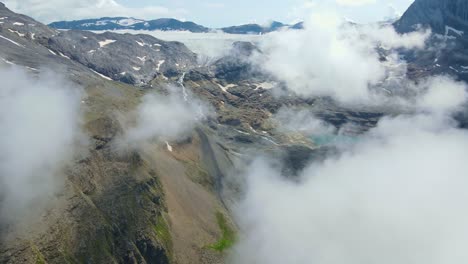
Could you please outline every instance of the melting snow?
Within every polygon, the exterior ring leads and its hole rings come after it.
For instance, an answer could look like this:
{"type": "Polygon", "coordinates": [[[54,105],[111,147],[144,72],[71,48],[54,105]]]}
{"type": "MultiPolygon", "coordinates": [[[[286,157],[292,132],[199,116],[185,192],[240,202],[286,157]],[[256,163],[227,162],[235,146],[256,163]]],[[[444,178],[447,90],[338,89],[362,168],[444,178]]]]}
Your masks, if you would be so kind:
{"type": "Polygon", "coordinates": [[[143,47],[143,46],[147,45],[147,44],[143,42],[135,41],[137,44],[143,47]]]}
{"type": "Polygon", "coordinates": [[[259,89],[260,88],[267,90],[274,88],[276,84],[274,83],[266,82],[262,82],[264,83],[254,84],[256,86],[255,90],[259,89]]]}
{"type": "Polygon", "coordinates": [[[87,52],[89,53],[93,53],[97,50],[91,50],[89,51],[87,52]]]}
{"type": "Polygon", "coordinates": [[[108,39],[109,40],[101,41],[100,40],[99,44],[101,48],[105,46],[113,43],[117,41],[116,40],[112,40],[108,39]]]}
{"type": "Polygon", "coordinates": [[[32,67],[26,66],[26,68],[32,71],[40,71],[37,69],[32,67]]]}
{"type": "Polygon", "coordinates": [[[49,49],[48,50],[49,52],[54,55],[57,55],[55,52],[49,49]]]}
{"type": "Polygon", "coordinates": [[[67,56],[60,52],[59,53],[60,56],[65,58],[69,59],[71,58],[67,56]]]}
{"type": "Polygon", "coordinates": [[[14,22],[13,25],[20,26],[24,26],[24,23],[18,22],[14,22]]]}
{"type": "Polygon", "coordinates": [[[117,20],[117,24],[124,26],[129,26],[139,23],[144,22],[144,21],[132,18],[125,18],[127,19],[122,19],[118,21],[117,20]]]}
{"type": "Polygon", "coordinates": [[[23,34],[17,31],[11,29],[7,29],[12,33],[14,33],[21,37],[24,37],[26,35],[24,34],[23,34]]]}
{"type": "Polygon", "coordinates": [[[145,62],[147,57],[146,56],[142,57],[138,57],[137,55],[137,57],[140,61],[145,62]]]}
{"type": "Polygon", "coordinates": [[[7,17],[0,17],[0,20],[3,20],[9,18],[7,17]]]}
{"type": "Polygon", "coordinates": [[[134,67],[132,68],[136,71],[138,71],[142,68],[140,67],[134,67]]]}
{"type": "Polygon", "coordinates": [[[167,150],[171,152],[173,152],[173,148],[166,140],[165,144],[166,143],[167,150]]]}
{"type": "Polygon", "coordinates": [[[107,80],[111,80],[109,81],[113,80],[109,77],[102,74],[98,72],[93,70],[94,69],[90,69],[91,71],[103,78],[107,80]]]}
{"type": "Polygon", "coordinates": [[[188,92],[187,94],[186,89],[184,85],[184,81],[186,73],[185,71],[180,78],[179,77],[178,83],[182,88],[182,89],[184,100],[185,101],[187,102],[188,100],[188,92]]]}
{"type": "Polygon", "coordinates": [[[159,72],[160,71],[160,67],[163,66],[161,65],[165,63],[165,60],[160,60],[158,63],[156,70],[159,72]]]}
{"type": "Polygon", "coordinates": [[[121,72],[120,75],[125,75],[127,73],[125,72],[121,72]]]}
{"type": "Polygon", "coordinates": [[[24,49],[24,46],[12,40],[1,35],[0,34],[0,38],[1,38],[10,42],[11,43],[12,43],[20,47],[23,47],[24,49]]]}
{"type": "Polygon", "coordinates": [[[14,63],[10,61],[3,58],[1,58],[2,60],[3,61],[8,64],[11,65],[16,65],[14,63]]]}
{"type": "Polygon", "coordinates": [[[223,92],[228,92],[226,91],[230,88],[236,87],[238,85],[234,84],[229,84],[226,86],[222,86],[221,84],[217,84],[219,87],[223,92]]]}

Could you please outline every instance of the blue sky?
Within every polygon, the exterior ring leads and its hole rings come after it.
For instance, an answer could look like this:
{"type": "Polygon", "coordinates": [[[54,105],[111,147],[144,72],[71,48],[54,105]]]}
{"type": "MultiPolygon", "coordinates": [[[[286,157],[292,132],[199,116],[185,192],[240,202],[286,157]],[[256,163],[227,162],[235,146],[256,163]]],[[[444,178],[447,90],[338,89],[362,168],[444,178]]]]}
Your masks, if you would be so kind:
{"type": "Polygon", "coordinates": [[[229,0],[111,0],[0,0],[4,2],[7,6],[15,11],[26,14],[46,23],[59,20],[70,20],[108,16],[129,16],[137,18],[150,19],[165,17],[172,17],[184,20],[190,20],[209,27],[221,27],[254,22],[261,24],[274,20],[289,23],[302,20],[314,12],[319,12],[325,9],[337,11],[341,15],[354,21],[363,23],[383,20],[387,17],[404,12],[413,0],[269,0],[229,0]]]}

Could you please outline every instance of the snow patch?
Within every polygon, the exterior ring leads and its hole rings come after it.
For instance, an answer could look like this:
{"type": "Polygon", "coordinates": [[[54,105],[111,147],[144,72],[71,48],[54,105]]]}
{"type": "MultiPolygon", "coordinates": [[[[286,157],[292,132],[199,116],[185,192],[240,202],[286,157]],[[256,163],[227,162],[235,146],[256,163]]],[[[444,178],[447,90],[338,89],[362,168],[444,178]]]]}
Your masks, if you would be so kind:
{"type": "Polygon", "coordinates": [[[24,26],[24,23],[18,22],[14,22],[13,25],[18,26],[24,26]]]}
{"type": "Polygon", "coordinates": [[[165,63],[165,60],[160,60],[158,63],[157,67],[156,68],[156,69],[159,73],[160,69],[161,66],[163,66],[161,65],[165,63]]]}
{"type": "Polygon", "coordinates": [[[8,41],[13,44],[17,46],[25,48],[24,47],[24,46],[8,38],[1,35],[0,34],[0,38],[1,38],[8,41]]]}
{"type": "Polygon", "coordinates": [[[106,46],[107,45],[111,44],[117,41],[115,40],[114,40],[106,39],[108,40],[100,41],[99,44],[101,48],[106,46]]]}
{"type": "Polygon", "coordinates": [[[230,88],[237,87],[237,85],[235,84],[228,84],[227,86],[223,86],[220,84],[216,83],[220,89],[224,92],[228,92],[226,91],[230,88]]]}
{"type": "Polygon", "coordinates": [[[261,88],[265,90],[268,90],[274,88],[276,85],[276,83],[268,82],[262,82],[264,83],[254,84],[256,86],[255,90],[257,90],[261,88]]]}
{"type": "Polygon", "coordinates": [[[165,144],[166,143],[167,150],[170,152],[173,152],[173,148],[166,140],[165,144]]]}
{"type": "Polygon", "coordinates": [[[142,47],[147,45],[147,44],[143,42],[135,41],[138,45],[142,46],[142,47]]]}
{"type": "Polygon", "coordinates": [[[140,71],[141,67],[131,67],[136,71],[140,71]]]}
{"type": "Polygon", "coordinates": [[[26,35],[22,33],[18,32],[20,31],[11,30],[13,29],[8,29],[8,31],[11,31],[9,32],[14,33],[21,37],[24,37],[26,35]]]}
{"type": "Polygon", "coordinates": [[[94,69],[90,69],[91,71],[103,78],[107,80],[108,80],[112,81],[113,80],[109,77],[102,74],[98,72],[93,70],[94,69]]]}
{"type": "Polygon", "coordinates": [[[138,57],[137,55],[137,57],[140,61],[145,62],[147,57],[148,56],[138,57]]]}
{"type": "Polygon", "coordinates": [[[8,64],[11,65],[17,65],[12,62],[3,58],[1,58],[2,60],[3,61],[8,64]]]}
{"type": "Polygon", "coordinates": [[[126,19],[122,19],[118,21],[117,20],[117,24],[118,24],[122,26],[130,26],[138,23],[145,22],[142,20],[140,20],[132,18],[124,18],[126,19]]]}
{"type": "Polygon", "coordinates": [[[59,55],[62,57],[66,58],[67,59],[71,59],[71,58],[67,56],[60,52],[59,51],[59,55]]]}
{"type": "Polygon", "coordinates": [[[49,52],[54,55],[57,55],[55,52],[49,49],[48,50],[49,52]]]}

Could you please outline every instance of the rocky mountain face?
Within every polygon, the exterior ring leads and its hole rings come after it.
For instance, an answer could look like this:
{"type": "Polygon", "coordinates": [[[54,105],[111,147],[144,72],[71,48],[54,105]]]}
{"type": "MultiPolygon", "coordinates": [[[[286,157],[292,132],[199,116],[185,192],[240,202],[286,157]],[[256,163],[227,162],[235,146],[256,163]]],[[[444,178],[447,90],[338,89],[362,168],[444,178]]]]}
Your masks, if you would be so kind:
{"type": "Polygon", "coordinates": [[[416,0],[398,21],[394,23],[396,30],[402,33],[414,31],[420,28],[430,28],[434,34],[429,39],[427,45],[433,48],[415,52],[407,52],[405,55],[407,60],[411,63],[409,71],[410,76],[419,77],[436,74],[448,74],[456,77],[462,80],[468,80],[468,72],[466,67],[468,64],[468,58],[467,54],[468,46],[468,8],[468,2],[461,0],[416,0]]]}
{"type": "Polygon", "coordinates": [[[104,17],[106,18],[80,20],[74,21],[60,21],[49,24],[51,28],[66,30],[92,30],[96,31],[113,30],[146,30],[153,31],[157,30],[166,31],[187,31],[195,33],[203,33],[220,30],[221,31],[230,34],[263,34],[279,30],[283,28],[302,29],[303,25],[300,23],[293,25],[289,25],[274,21],[267,26],[263,26],[258,24],[248,24],[236,26],[226,27],[219,29],[211,29],[192,22],[184,22],[174,19],[167,18],[151,20],[146,20],[122,17],[104,17]]]}
{"type": "Polygon", "coordinates": [[[456,31],[468,31],[468,3],[463,0],[416,0],[404,14],[400,20],[396,22],[395,27],[401,32],[406,32],[413,31],[417,25],[428,26],[432,28],[434,32],[441,34],[446,34],[446,31],[455,31],[450,33],[456,33],[456,31]]]}

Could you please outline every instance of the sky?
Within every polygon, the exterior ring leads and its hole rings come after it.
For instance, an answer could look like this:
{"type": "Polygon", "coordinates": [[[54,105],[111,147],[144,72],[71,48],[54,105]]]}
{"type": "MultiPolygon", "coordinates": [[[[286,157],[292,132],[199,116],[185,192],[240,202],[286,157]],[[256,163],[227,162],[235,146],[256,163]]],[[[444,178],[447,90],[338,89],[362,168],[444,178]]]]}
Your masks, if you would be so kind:
{"type": "Polygon", "coordinates": [[[289,23],[300,21],[318,9],[324,8],[336,11],[343,16],[351,20],[361,23],[375,22],[402,14],[414,0],[280,0],[235,0],[173,0],[169,1],[159,0],[28,0],[2,0],[10,9],[33,17],[41,22],[48,23],[59,20],[71,20],[109,16],[127,16],[145,19],[153,19],[165,17],[171,17],[183,20],[192,21],[213,28],[251,23],[265,24],[274,20],[289,23]]]}

